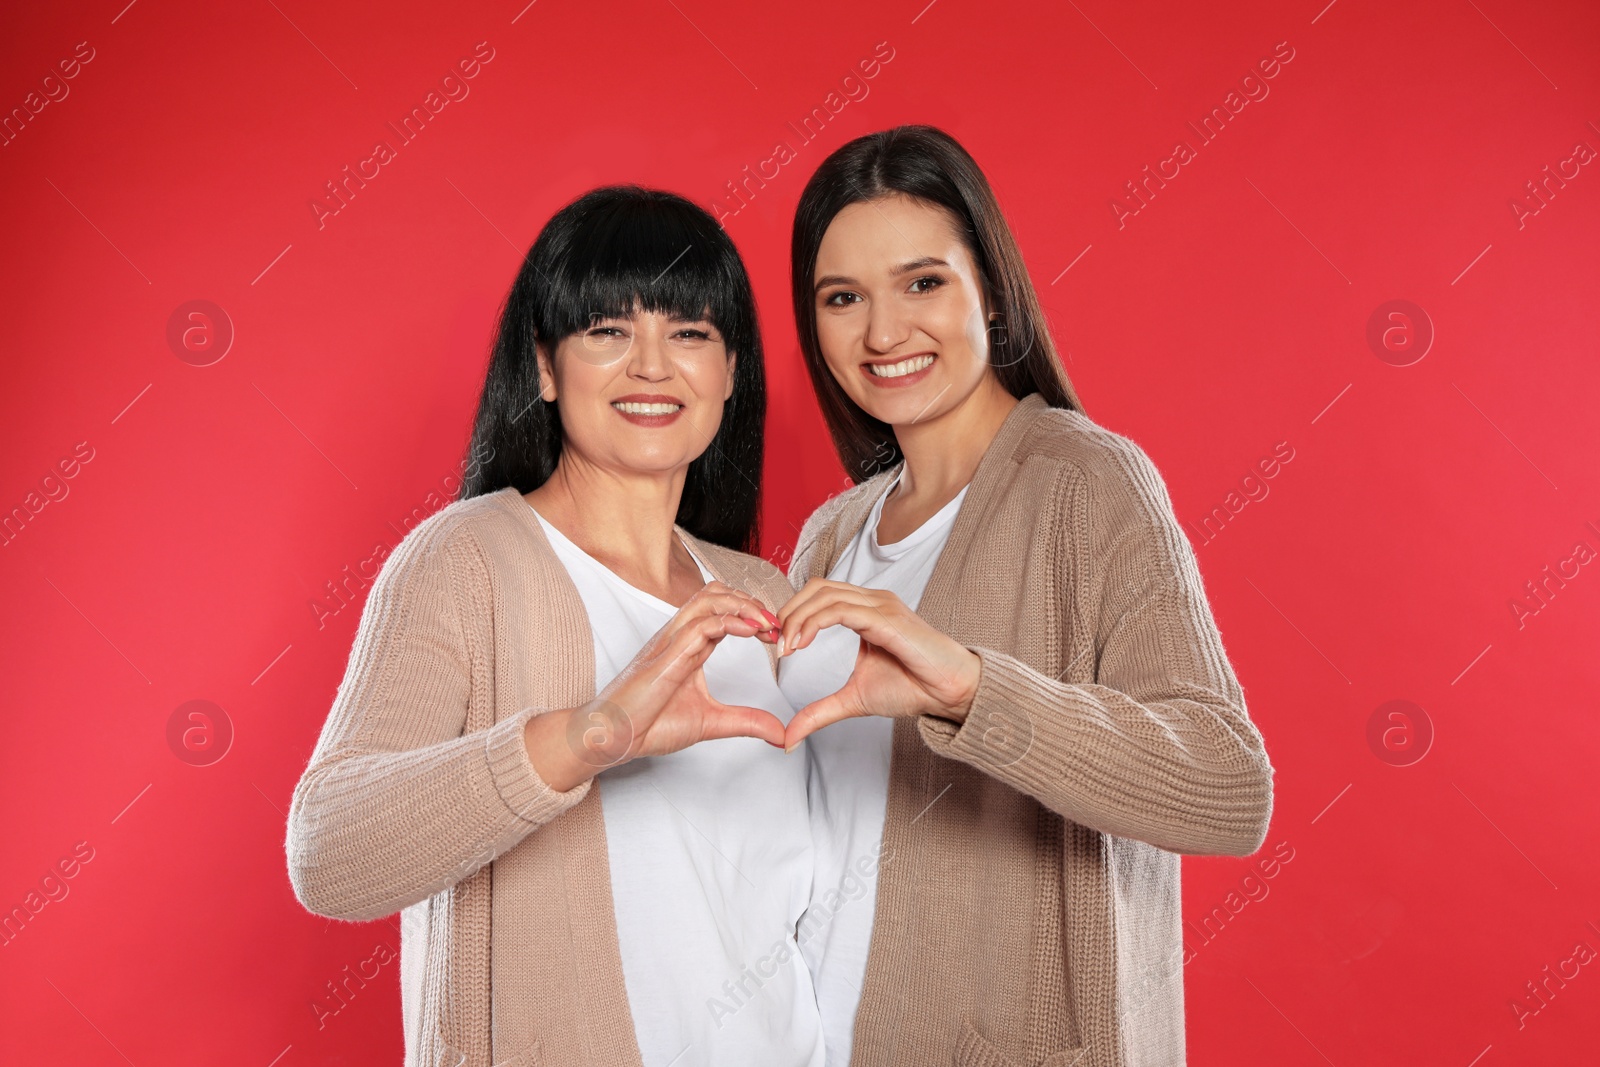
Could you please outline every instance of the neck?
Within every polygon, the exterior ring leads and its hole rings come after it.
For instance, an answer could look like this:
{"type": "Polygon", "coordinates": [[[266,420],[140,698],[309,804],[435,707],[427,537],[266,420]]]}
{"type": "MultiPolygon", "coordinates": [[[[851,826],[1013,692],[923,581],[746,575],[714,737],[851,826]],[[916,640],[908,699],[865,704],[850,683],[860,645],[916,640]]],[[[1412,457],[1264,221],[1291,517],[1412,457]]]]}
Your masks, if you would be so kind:
{"type": "Polygon", "coordinates": [[[1017,401],[992,374],[986,374],[976,389],[959,405],[933,419],[894,427],[897,442],[905,458],[897,495],[920,500],[949,500],[971,480],[983,456],[1017,401]]]}
{"type": "Polygon", "coordinates": [[[553,476],[526,497],[541,515],[583,550],[635,585],[660,589],[670,588],[674,559],[688,559],[673,530],[686,475],[686,468],[668,472],[623,472],[599,467],[578,456],[564,448],[553,476]]]}

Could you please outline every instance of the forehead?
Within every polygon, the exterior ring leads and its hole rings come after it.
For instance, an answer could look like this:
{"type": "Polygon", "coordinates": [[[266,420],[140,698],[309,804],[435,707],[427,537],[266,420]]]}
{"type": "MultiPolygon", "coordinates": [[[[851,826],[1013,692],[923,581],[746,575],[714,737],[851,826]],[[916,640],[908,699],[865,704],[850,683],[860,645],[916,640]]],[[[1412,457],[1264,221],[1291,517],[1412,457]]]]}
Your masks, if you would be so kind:
{"type": "Polygon", "coordinates": [[[902,194],[874,200],[854,202],[840,211],[831,222],[819,247],[816,274],[890,271],[897,263],[927,257],[941,258],[958,268],[970,266],[971,260],[954,214],[940,205],[902,194]]]}

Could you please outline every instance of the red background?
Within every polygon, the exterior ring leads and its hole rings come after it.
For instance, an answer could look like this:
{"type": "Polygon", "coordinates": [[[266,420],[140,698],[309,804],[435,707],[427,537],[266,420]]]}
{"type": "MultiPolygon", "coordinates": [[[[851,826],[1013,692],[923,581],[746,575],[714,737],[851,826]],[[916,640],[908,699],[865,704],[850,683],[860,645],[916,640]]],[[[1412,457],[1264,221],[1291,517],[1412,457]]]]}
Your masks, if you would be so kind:
{"type": "Polygon", "coordinates": [[[756,279],[772,384],[765,546],[780,561],[805,514],[842,484],[804,377],[787,307],[787,232],[798,191],[827,152],[855,135],[906,121],[938,124],[965,142],[999,190],[1091,418],[1138,441],[1161,468],[1196,549],[1220,628],[1278,772],[1274,826],[1258,859],[1186,859],[1188,1043],[1194,1064],[1572,1064],[1593,1056],[1599,1027],[1600,884],[1595,797],[1600,504],[1594,408],[1600,165],[1561,162],[1600,147],[1600,11],[1591,4],[1485,0],[1003,5],[954,0],[761,6],[712,0],[367,5],[362,11],[284,0],[225,6],[111,2],[11,12],[1,43],[0,107],[10,113],[84,40],[94,55],[0,150],[6,303],[0,509],[39,505],[42,483],[70,491],[8,531],[0,559],[6,684],[0,908],[21,907],[81,841],[92,854],[0,947],[0,1061],[102,1064],[398,1064],[402,1047],[395,963],[318,1027],[326,984],[398,937],[391,923],[335,924],[301,910],[285,876],[285,809],[342,673],[360,611],[326,592],[453,489],[497,308],[527,246],[554,209],[596,183],[636,180],[732,208],[725,185],[787,140],[797,157],[725,221],[756,279]],[[320,228],[310,204],[482,40],[494,53],[456,100],[320,228]],[[221,361],[194,367],[167,344],[168,317],[196,298],[220,305],[237,334],[221,361]],[[224,759],[205,767],[176,759],[166,724],[191,699],[220,705],[235,734],[224,759]],[[1437,335],[1422,360],[1397,367],[1367,343],[1368,318],[1394,298],[1420,306],[1437,335]],[[1189,129],[1282,41],[1294,58],[1204,147],[1189,129]],[[1435,735],[1419,763],[1392,764],[1415,732],[1368,743],[1368,720],[1389,700],[1413,701],[1435,735]],[[894,55],[808,144],[788,126],[819,106],[881,41],[894,55]],[[1111,200],[1182,138],[1198,155],[1120,226],[1111,200]],[[1229,894],[1280,841],[1293,851],[1251,902],[1229,894]],[[1282,441],[1293,455],[1247,504],[1239,484],[1282,441]],[[1546,165],[1578,174],[1530,199],[1546,165]],[[93,458],[46,482],[81,441],[93,458]]]}

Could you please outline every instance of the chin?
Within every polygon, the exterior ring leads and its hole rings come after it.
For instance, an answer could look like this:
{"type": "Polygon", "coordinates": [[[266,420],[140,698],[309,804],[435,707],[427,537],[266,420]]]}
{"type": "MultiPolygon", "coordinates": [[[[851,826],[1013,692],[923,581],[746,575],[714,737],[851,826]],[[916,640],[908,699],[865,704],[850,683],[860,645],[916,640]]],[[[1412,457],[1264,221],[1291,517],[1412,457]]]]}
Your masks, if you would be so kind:
{"type": "Polygon", "coordinates": [[[927,420],[947,408],[950,390],[948,383],[930,379],[911,388],[899,390],[891,393],[872,390],[869,396],[851,396],[860,408],[871,417],[891,426],[898,426],[927,420]]]}
{"type": "Polygon", "coordinates": [[[700,453],[691,453],[688,449],[667,454],[654,451],[622,457],[622,465],[632,472],[642,474],[665,475],[684,469],[698,457],[700,453]]]}

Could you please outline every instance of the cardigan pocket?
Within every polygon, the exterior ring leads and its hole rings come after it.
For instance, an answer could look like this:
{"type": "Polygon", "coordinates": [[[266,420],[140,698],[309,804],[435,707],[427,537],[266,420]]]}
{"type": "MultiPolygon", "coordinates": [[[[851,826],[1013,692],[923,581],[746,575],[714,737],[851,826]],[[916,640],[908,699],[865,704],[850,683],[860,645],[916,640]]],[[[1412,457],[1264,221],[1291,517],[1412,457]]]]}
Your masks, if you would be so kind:
{"type": "Polygon", "coordinates": [[[545,1061],[542,1051],[542,1045],[540,1041],[536,1040],[507,1058],[495,1061],[489,1067],[545,1067],[545,1061]]]}
{"type": "Polygon", "coordinates": [[[954,1067],[1083,1067],[1082,1062],[1088,1046],[1064,1047],[1049,1053],[1037,1064],[1030,1064],[1010,1056],[981,1034],[968,1017],[963,1016],[953,1059],[954,1067]]]}
{"type": "MultiPolygon", "coordinates": [[[[451,1045],[439,1033],[437,1042],[430,1056],[424,1057],[429,1067],[474,1067],[474,1059],[465,1052],[451,1045]]],[[[545,1067],[546,1063],[542,1050],[542,1044],[538,1039],[507,1057],[490,1062],[487,1067],[545,1067]]]]}
{"type": "Polygon", "coordinates": [[[980,1032],[970,1016],[962,1015],[954,1057],[954,1067],[1085,1067],[1086,1051],[1076,1011],[1076,989],[1067,968],[1063,899],[1064,849],[1065,823],[1062,817],[1035,803],[1034,890],[1032,897],[1033,946],[1025,1047],[1049,1049],[1037,1063],[1004,1052],[980,1032]]]}

